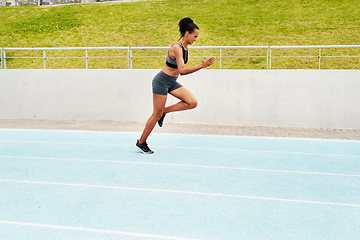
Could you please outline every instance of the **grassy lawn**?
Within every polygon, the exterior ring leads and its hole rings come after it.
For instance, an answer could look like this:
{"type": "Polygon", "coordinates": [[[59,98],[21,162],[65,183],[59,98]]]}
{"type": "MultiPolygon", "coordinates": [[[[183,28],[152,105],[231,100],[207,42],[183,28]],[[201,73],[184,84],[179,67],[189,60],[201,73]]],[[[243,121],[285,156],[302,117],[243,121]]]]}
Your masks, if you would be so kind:
{"type": "MultiPolygon", "coordinates": [[[[1,22],[0,27],[0,47],[74,47],[169,46],[179,39],[177,24],[180,19],[188,16],[194,19],[200,29],[200,36],[195,46],[258,46],[281,45],[349,45],[359,44],[360,34],[360,0],[283,0],[279,1],[269,0],[165,0],[159,1],[116,3],[81,4],[57,6],[46,6],[0,7],[1,22]]],[[[266,68],[266,59],[258,58],[236,59],[228,58],[228,62],[223,62],[227,68],[266,68]]],[[[289,61],[281,59],[274,61],[274,68],[278,63],[280,68],[312,68],[314,60],[316,67],[317,58],[300,60],[296,59],[289,61]]],[[[343,68],[343,61],[348,61],[344,68],[359,68],[359,57],[346,60],[338,59],[340,63],[332,59],[322,64],[323,68],[343,68]]],[[[36,59],[25,60],[8,60],[12,68],[24,68],[31,65],[31,61],[37,66],[36,59]]],[[[339,50],[336,54],[360,56],[360,50],[339,50]]],[[[66,67],[67,63],[61,59],[52,65],[53,68],[66,67]]],[[[287,51],[291,55],[308,55],[308,51],[287,51]]],[[[109,66],[99,66],[106,68],[122,68],[124,63],[116,63],[109,66]]],[[[70,65],[76,68],[84,68],[84,61],[78,64],[74,61],[70,65]]],[[[243,56],[243,52],[230,52],[223,54],[243,56]]],[[[264,54],[256,51],[249,54],[255,56],[264,54]]],[[[209,56],[219,53],[202,53],[209,56]]],[[[58,57],[60,53],[53,52],[53,56],[58,57]]],[[[26,53],[34,56],[42,53],[26,53]]],[[[10,57],[20,53],[9,53],[10,57]]],[[[201,60],[193,57],[192,62],[201,60]]],[[[281,56],[284,52],[273,53],[281,56]]],[[[100,56],[106,53],[98,52],[100,56]]],[[[94,66],[98,66],[93,59],[94,66]]]]}

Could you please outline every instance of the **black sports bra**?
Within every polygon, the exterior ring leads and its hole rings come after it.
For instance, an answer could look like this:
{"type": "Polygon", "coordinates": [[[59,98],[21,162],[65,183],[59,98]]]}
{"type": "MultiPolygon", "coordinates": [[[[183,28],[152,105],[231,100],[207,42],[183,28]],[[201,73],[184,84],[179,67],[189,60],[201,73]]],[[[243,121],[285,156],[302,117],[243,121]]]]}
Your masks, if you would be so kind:
{"type": "MultiPolygon", "coordinates": [[[[170,67],[171,68],[177,69],[178,67],[176,61],[176,59],[174,59],[170,58],[169,54],[168,52],[166,63],[166,65],[170,67]]],[[[178,42],[173,45],[178,44],[182,47],[183,53],[183,58],[185,65],[188,61],[188,51],[184,49],[184,48],[181,42],[178,42]]]]}

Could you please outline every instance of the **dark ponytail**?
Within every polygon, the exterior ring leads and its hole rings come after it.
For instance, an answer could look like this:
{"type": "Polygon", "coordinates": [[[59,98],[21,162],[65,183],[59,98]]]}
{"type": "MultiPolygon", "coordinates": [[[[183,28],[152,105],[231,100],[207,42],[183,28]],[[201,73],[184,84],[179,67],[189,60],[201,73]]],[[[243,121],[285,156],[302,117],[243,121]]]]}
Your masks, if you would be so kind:
{"type": "Polygon", "coordinates": [[[190,34],[191,33],[196,29],[200,30],[199,29],[199,27],[195,24],[191,18],[184,18],[180,20],[179,25],[179,30],[182,38],[185,34],[187,30],[190,34]]]}

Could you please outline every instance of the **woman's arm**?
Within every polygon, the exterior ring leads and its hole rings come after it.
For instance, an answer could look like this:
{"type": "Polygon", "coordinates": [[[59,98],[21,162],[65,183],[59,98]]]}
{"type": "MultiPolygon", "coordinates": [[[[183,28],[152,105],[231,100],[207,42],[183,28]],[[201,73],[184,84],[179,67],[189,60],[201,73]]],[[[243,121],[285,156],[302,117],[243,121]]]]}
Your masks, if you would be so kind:
{"type": "Polygon", "coordinates": [[[180,75],[185,75],[193,73],[203,68],[209,67],[211,65],[215,62],[215,57],[213,57],[209,59],[204,58],[204,59],[201,64],[196,65],[191,67],[185,67],[185,66],[182,54],[182,47],[181,49],[180,45],[175,45],[173,51],[174,49],[174,52],[178,68],[180,75]]]}

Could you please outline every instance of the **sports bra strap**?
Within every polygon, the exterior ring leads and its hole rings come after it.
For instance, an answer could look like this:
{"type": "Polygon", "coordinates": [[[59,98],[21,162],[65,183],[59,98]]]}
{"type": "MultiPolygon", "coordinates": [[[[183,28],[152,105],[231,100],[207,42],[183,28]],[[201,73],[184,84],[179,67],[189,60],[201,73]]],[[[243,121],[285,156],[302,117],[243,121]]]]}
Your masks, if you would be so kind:
{"type": "MultiPolygon", "coordinates": [[[[166,65],[172,68],[173,68],[177,69],[178,67],[177,66],[176,59],[174,59],[170,58],[169,54],[168,52],[166,63],[166,65]]],[[[185,65],[188,61],[188,51],[184,49],[184,48],[181,42],[176,42],[178,43],[173,44],[171,47],[175,45],[175,44],[179,44],[181,47],[183,51],[183,58],[185,65]]]]}

